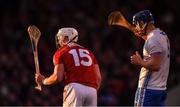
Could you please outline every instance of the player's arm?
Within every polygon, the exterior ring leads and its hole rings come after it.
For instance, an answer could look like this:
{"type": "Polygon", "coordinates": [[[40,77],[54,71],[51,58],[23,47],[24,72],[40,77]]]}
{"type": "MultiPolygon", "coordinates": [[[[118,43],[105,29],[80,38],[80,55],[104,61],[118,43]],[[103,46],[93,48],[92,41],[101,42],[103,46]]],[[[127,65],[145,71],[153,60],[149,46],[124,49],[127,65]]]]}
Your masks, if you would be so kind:
{"type": "Polygon", "coordinates": [[[98,89],[100,88],[101,80],[101,76],[100,69],[98,64],[95,64],[94,67],[97,77],[98,85],[99,86],[98,89]]]}
{"type": "Polygon", "coordinates": [[[54,71],[52,75],[46,78],[42,75],[40,74],[36,74],[35,79],[36,77],[36,81],[43,85],[49,85],[54,84],[58,82],[62,81],[64,74],[64,65],[62,64],[58,64],[54,66],[54,71]]]}
{"type": "Polygon", "coordinates": [[[134,64],[139,65],[148,69],[151,71],[159,71],[161,62],[161,55],[162,57],[161,53],[155,53],[151,54],[151,56],[148,60],[144,61],[141,57],[137,51],[136,54],[132,55],[131,58],[131,63],[134,64]]]}
{"type": "Polygon", "coordinates": [[[49,85],[54,84],[63,80],[64,74],[64,65],[62,64],[58,64],[56,65],[55,65],[53,74],[51,76],[44,79],[43,79],[42,83],[44,84],[42,85],[49,85]]]}

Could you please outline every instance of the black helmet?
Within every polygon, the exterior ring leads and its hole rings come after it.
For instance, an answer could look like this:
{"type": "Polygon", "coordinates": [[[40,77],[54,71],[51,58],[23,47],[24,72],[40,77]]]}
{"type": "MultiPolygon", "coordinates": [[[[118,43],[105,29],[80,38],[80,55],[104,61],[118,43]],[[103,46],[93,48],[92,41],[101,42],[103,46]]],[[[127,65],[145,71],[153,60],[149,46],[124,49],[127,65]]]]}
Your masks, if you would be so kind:
{"type": "Polygon", "coordinates": [[[133,24],[136,25],[141,21],[143,21],[145,23],[149,23],[150,22],[154,23],[154,19],[150,11],[148,10],[144,10],[142,11],[141,11],[137,13],[133,16],[133,24]]]}

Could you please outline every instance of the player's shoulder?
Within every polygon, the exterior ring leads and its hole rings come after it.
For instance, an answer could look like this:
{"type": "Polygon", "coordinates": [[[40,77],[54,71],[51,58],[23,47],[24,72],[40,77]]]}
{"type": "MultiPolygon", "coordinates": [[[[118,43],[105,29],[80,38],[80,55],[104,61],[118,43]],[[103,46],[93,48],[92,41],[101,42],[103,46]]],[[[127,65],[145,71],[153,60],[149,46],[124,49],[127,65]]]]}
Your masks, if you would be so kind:
{"type": "Polygon", "coordinates": [[[81,48],[86,50],[90,52],[92,55],[93,53],[89,48],[85,47],[84,47],[82,46],[81,48]]]}
{"type": "Polygon", "coordinates": [[[86,50],[91,54],[93,54],[93,52],[89,49],[88,48],[76,43],[70,43],[69,45],[68,43],[69,50],[74,49],[79,49],[86,50]]]}
{"type": "Polygon", "coordinates": [[[62,46],[64,47],[58,49],[55,53],[54,56],[61,56],[62,55],[69,50],[69,48],[66,44],[66,46],[62,46]]]}
{"type": "Polygon", "coordinates": [[[155,38],[156,38],[166,35],[166,33],[162,30],[158,28],[154,30],[153,29],[153,34],[155,38]]]}
{"type": "Polygon", "coordinates": [[[87,50],[89,53],[90,54],[94,55],[92,51],[88,48],[78,44],[77,46],[76,44],[76,48],[79,49],[87,50]]]}
{"type": "Polygon", "coordinates": [[[72,48],[75,49],[73,48],[78,49],[82,49],[89,50],[89,49],[83,46],[76,43],[72,43],[74,44],[68,44],[69,48],[72,49],[72,48]]]}
{"type": "Polygon", "coordinates": [[[154,30],[149,34],[149,39],[148,37],[149,41],[153,40],[151,41],[158,40],[159,40],[163,38],[166,34],[166,33],[161,30],[158,28],[154,30]]]}

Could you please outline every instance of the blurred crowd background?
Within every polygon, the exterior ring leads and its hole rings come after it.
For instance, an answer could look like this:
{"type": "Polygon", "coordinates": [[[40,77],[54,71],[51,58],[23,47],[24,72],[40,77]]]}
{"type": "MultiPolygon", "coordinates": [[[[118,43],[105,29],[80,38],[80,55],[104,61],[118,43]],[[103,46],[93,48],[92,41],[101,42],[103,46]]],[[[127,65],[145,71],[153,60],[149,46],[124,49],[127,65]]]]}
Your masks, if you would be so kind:
{"type": "Polygon", "coordinates": [[[39,51],[40,69],[42,74],[49,76],[53,71],[52,57],[56,50],[55,40],[55,36],[58,30],[62,27],[73,27],[77,29],[79,33],[79,43],[93,51],[99,62],[101,69],[102,77],[103,75],[102,85],[98,93],[98,105],[104,106],[107,105],[133,105],[134,97],[137,85],[140,67],[130,64],[129,58],[135,51],[139,51],[142,56],[142,48],[144,41],[133,36],[133,33],[123,28],[116,26],[108,26],[107,19],[109,13],[115,10],[120,10],[131,23],[132,19],[132,16],[137,12],[144,9],[149,9],[153,14],[155,21],[155,25],[166,32],[169,37],[171,44],[171,58],[170,75],[168,81],[168,92],[178,85],[180,82],[180,36],[180,32],[179,28],[180,22],[180,18],[178,0],[103,0],[0,0],[0,44],[0,105],[47,105],[62,105],[63,82],[52,86],[43,86],[43,91],[39,92],[34,89],[35,85],[34,76],[35,72],[33,55],[29,37],[27,31],[27,27],[31,24],[35,24],[41,30],[42,34],[38,46],[39,51]]]}

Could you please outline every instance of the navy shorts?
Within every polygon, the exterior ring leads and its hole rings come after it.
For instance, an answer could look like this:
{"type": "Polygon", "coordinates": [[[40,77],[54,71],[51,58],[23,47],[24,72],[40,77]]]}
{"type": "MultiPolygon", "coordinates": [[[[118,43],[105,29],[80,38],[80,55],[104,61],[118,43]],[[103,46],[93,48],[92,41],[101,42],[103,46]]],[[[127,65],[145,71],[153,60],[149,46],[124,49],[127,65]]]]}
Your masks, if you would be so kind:
{"type": "Polygon", "coordinates": [[[134,106],[165,106],[166,95],[166,91],[164,90],[155,90],[140,88],[138,88],[136,92],[134,106]]]}

